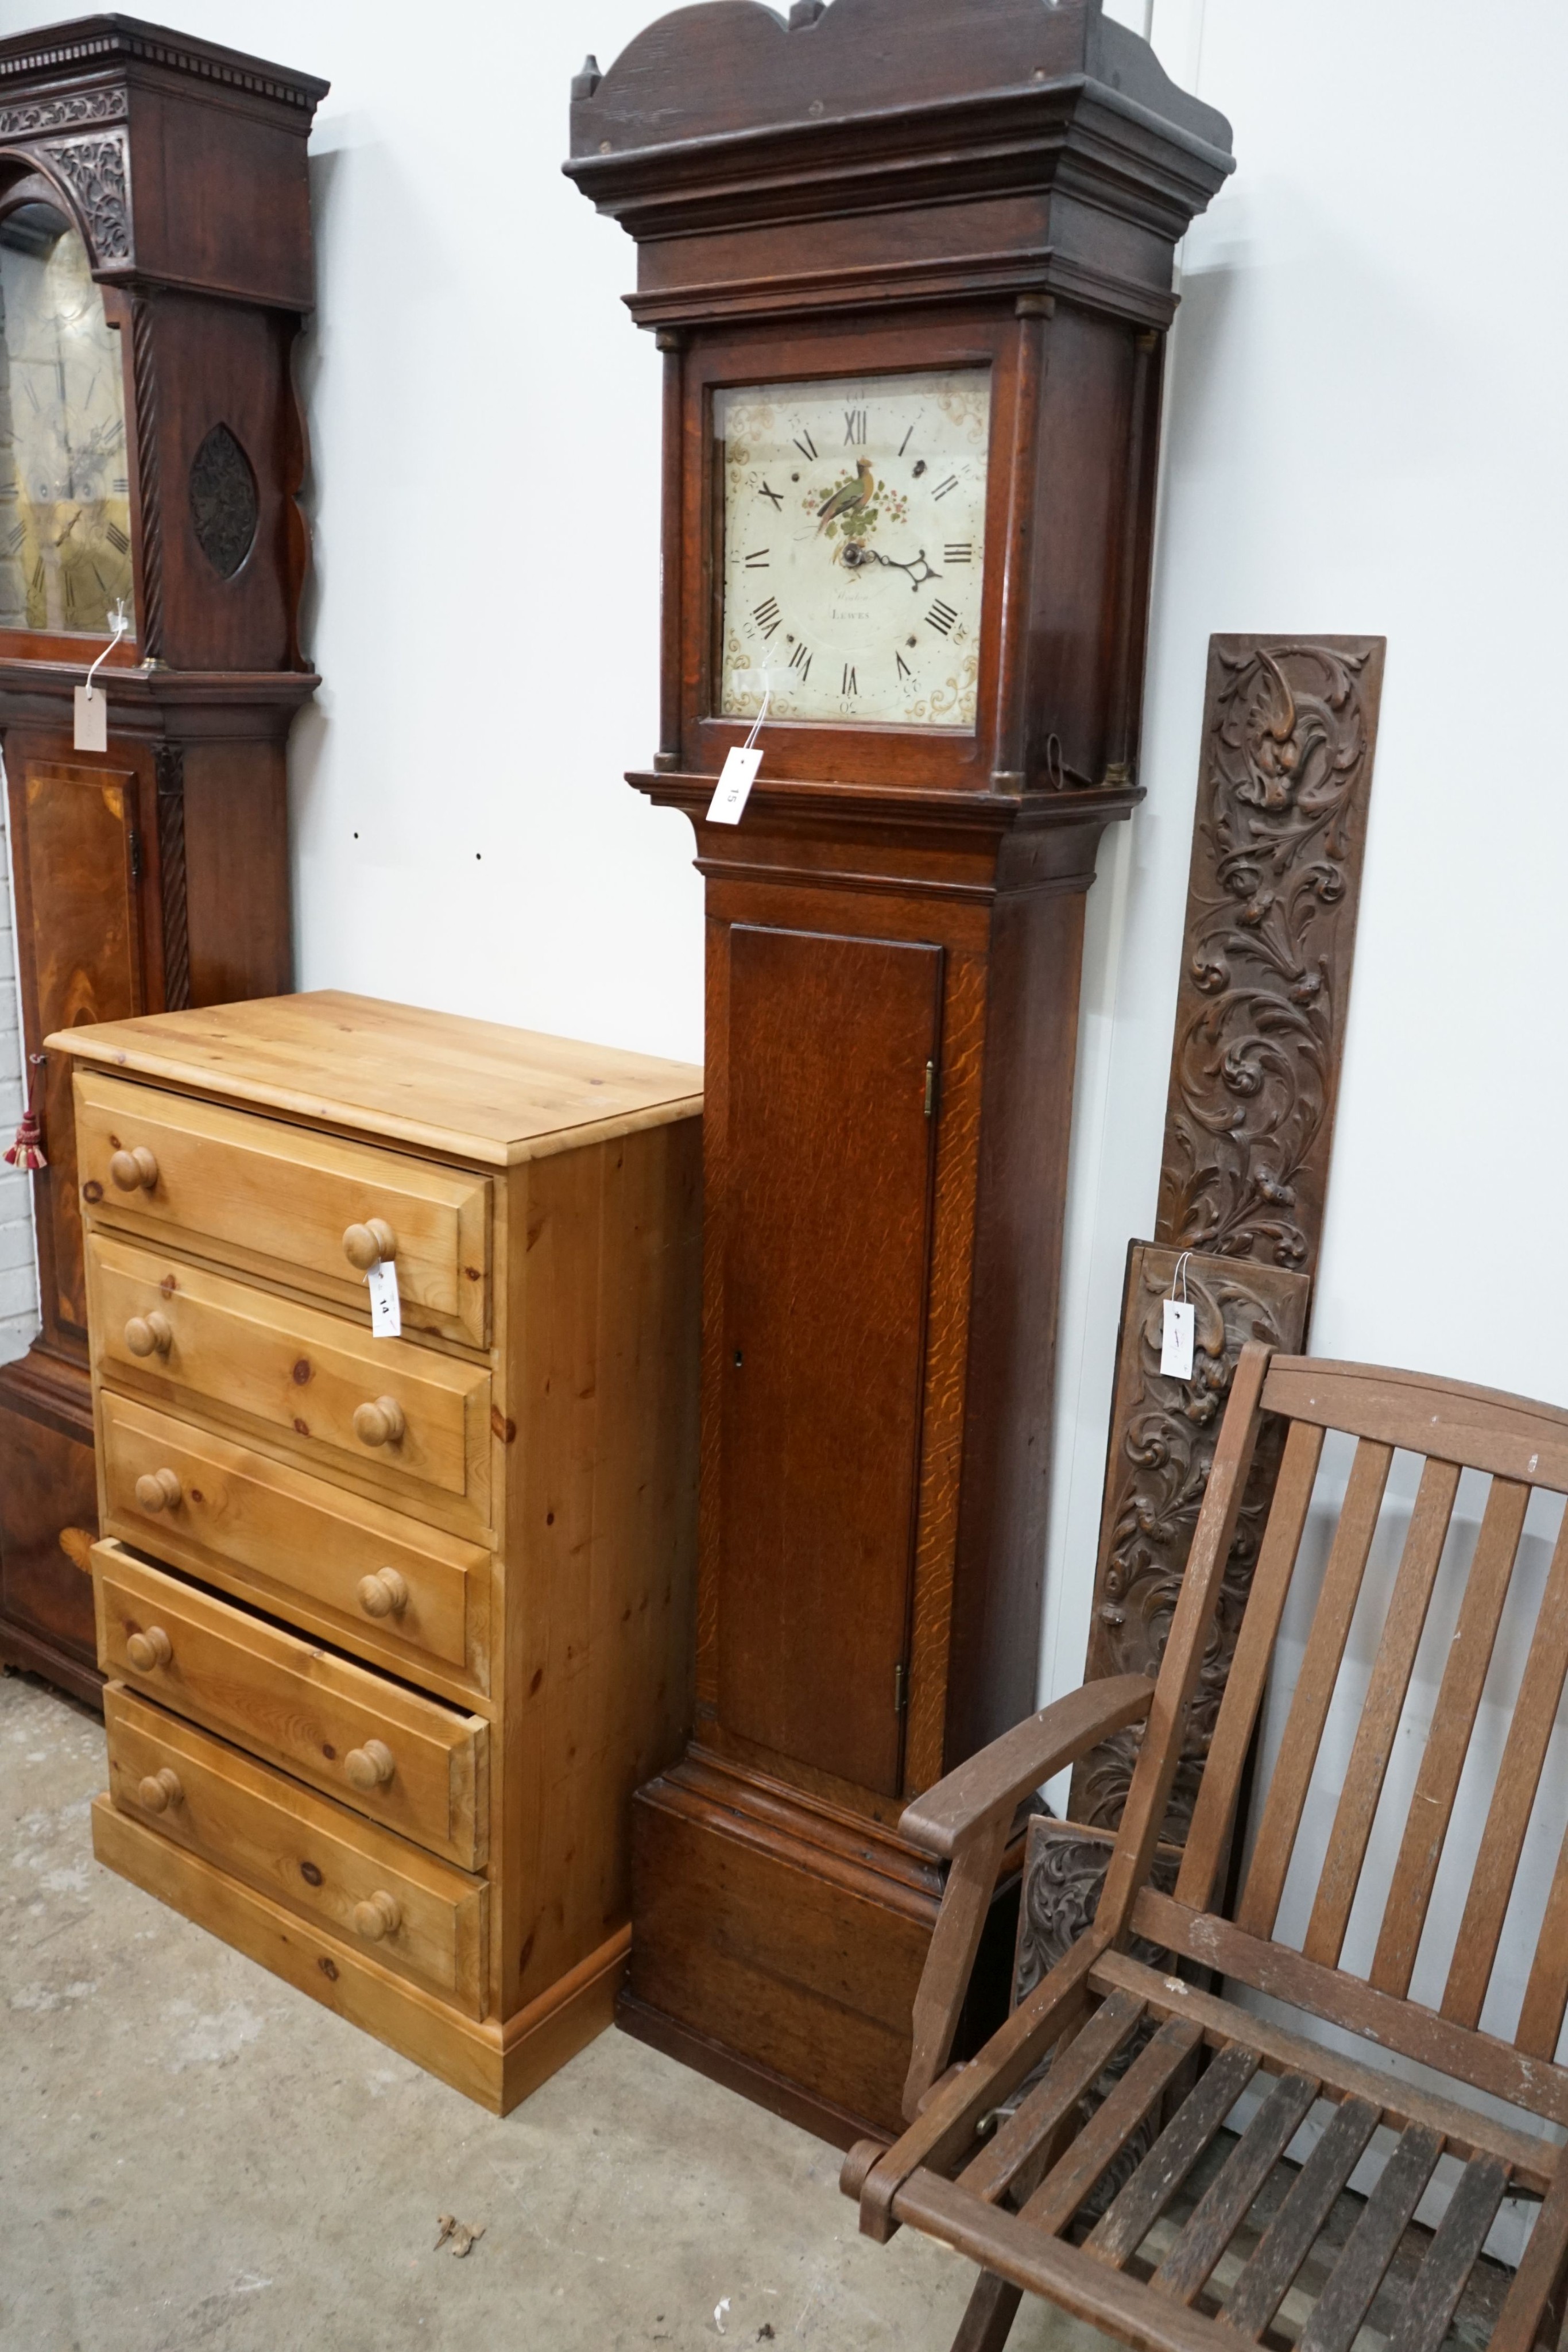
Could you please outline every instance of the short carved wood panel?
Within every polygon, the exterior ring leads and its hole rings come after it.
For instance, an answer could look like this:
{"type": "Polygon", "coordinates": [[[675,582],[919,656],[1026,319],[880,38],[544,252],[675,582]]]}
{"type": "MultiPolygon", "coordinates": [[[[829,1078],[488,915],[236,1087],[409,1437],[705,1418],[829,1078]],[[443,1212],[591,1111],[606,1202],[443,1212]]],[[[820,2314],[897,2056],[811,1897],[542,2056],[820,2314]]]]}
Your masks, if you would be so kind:
{"type": "Polygon", "coordinates": [[[1385,641],[1382,638],[1217,636],[1211,640],[1202,753],[1155,1234],[1159,1242],[1312,1271],[1321,1234],[1347,1007],[1385,641]]]}
{"type": "MultiPolygon", "coordinates": [[[[1299,1352],[1304,1339],[1311,1281],[1300,1272],[1134,1243],[1130,1246],[1124,1297],[1086,1681],[1121,1673],[1157,1673],[1202,1501],[1224,1405],[1242,1346],[1254,1338],[1286,1352],[1299,1352]],[[1186,1295],[1195,1308],[1194,1373],[1186,1381],[1160,1373],[1164,1300],[1186,1295]]],[[[1260,1433],[1226,1572],[1213,1642],[1203,1664],[1163,1834],[1168,1843],[1183,1843],[1248,1594],[1279,1465],[1283,1428],[1270,1419],[1260,1433]]],[[[1115,1734],[1086,1756],[1074,1769],[1070,1811],[1073,1822],[1110,1831],[1119,1825],[1142,1736],[1141,1725],[1115,1734]]]]}

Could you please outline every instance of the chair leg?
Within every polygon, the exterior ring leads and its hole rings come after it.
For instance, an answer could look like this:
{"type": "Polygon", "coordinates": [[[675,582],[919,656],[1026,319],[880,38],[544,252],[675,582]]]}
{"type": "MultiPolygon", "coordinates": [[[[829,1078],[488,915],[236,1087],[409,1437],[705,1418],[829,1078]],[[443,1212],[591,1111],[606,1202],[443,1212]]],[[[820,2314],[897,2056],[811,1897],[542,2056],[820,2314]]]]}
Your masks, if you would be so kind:
{"type": "Polygon", "coordinates": [[[993,2273],[981,2271],[950,2352],[1002,2352],[1022,2297],[1022,2289],[993,2273]]]}

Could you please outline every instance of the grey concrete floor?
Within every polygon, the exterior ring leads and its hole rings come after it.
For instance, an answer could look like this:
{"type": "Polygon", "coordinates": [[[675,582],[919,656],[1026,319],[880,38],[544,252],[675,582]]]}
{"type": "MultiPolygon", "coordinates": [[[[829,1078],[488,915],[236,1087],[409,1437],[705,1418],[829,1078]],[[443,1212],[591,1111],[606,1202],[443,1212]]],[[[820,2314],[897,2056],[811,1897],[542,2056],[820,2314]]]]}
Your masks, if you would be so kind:
{"type": "MultiPolygon", "coordinates": [[[[885,2250],[859,2239],[831,2149],[620,2034],[607,2032],[507,2119],[490,2116],[93,1862],[88,1807],[105,1780],[101,1725],[39,1684],[0,1678],[0,2347],[5,2352],[612,2352],[770,2341],[828,2352],[946,2352],[975,2275],[963,2263],[904,2231],[885,2250]],[[434,2247],[443,2212],[486,2231],[464,2260],[434,2247]]],[[[1104,2338],[1030,2302],[1013,2330],[1010,2352],[1107,2352],[1104,2338]]]]}

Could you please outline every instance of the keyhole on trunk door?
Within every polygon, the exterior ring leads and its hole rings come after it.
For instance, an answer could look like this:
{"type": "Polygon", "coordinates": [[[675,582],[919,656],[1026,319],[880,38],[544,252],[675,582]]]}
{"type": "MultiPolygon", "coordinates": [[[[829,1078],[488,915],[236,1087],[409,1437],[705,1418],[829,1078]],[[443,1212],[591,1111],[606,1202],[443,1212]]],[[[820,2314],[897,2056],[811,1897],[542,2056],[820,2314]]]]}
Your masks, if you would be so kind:
{"type": "Polygon", "coordinates": [[[737,1348],[734,1352],[734,1363],[737,1368],[741,1368],[743,1361],[742,1350],[737,1348]]]}

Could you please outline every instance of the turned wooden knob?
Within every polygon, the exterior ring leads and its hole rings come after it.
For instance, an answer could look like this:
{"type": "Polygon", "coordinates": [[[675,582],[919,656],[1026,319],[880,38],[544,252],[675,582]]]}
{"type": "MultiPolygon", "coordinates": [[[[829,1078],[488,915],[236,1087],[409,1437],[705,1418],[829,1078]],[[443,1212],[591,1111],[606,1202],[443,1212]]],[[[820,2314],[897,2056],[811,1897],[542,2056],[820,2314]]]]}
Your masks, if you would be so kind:
{"type": "Polygon", "coordinates": [[[351,1915],[351,1922],[356,1933],[365,1939],[377,1941],[396,1931],[401,1923],[401,1909],[395,1898],[385,1890],[376,1890],[368,1900],[355,1904],[351,1915]]]}
{"type": "Polygon", "coordinates": [[[366,1741],[362,1748],[350,1750],[345,1759],[345,1769],[351,1785],[363,1791],[371,1791],[390,1782],[394,1771],[394,1760],[391,1751],[382,1741],[373,1738],[366,1741]]]}
{"type": "Polygon", "coordinates": [[[353,1429],[361,1443],[372,1447],[402,1443],[406,1425],[402,1409],[394,1398],[383,1397],[373,1402],[361,1403],[353,1413],[353,1429]]]}
{"type": "Polygon", "coordinates": [[[125,1344],[134,1357],[146,1358],[153,1354],[167,1355],[172,1348],[173,1333],[167,1318],[156,1309],[143,1317],[133,1317],[127,1322],[124,1331],[125,1344]]]}
{"type": "Polygon", "coordinates": [[[397,1242],[394,1229],[382,1218],[371,1218],[362,1223],[350,1224],[343,1236],[343,1247],[350,1263],[360,1271],[367,1272],[379,1262],[391,1263],[396,1256],[397,1242]]]}
{"type": "Polygon", "coordinates": [[[364,1611],[374,1618],[382,1618],[390,1613],[401,1613],[407,1604],[409,1592],[406,1581],[400,1572],[391,1568],[384,1568],[361,1579],[358,1588],[358,1597],[364,1611]]]}
{"type": "Polygon", "coordinates": [[[127,1654],[131,1663],[139,1672],[147,1674],[168,1664],[172,1654],[171,1639],[162,1628],[153,1625],[145,1630],[131,1633],[127,1639],[127,1654]]]}
{"type": "Polygon", "coordinates": [[[117,1187],[127,1192],[144,1189],[150,1192],[156,1188],[159,1179],[158,1164],[152,1152],[145,1147],[137,1147],[131,1150],[120,1149],[112,1153],[110,1162],[110,1178],[117,1187]]]}
{"type": "Polygon", "coordinates": [[[143,1809],[157,1813],[162,1812],[171,1805],[177,1805],[183,1801],[183,1788],[173,1769],[163,1767],[155,1774],[142,1778],[138,1788],[138,1800],[143,1809]]]}
{"type": "Polygon", "coordinates": [[[135,1483],[135,1497],[141,1508],[150,1513],[176,1507],[183,1501],[183,1490],[177,1475],[171,1469],[164,1467],[138,1477],[135,1483]]]}

